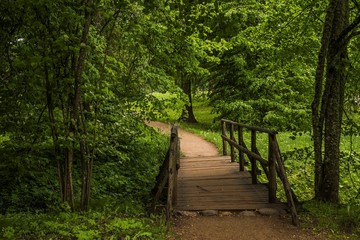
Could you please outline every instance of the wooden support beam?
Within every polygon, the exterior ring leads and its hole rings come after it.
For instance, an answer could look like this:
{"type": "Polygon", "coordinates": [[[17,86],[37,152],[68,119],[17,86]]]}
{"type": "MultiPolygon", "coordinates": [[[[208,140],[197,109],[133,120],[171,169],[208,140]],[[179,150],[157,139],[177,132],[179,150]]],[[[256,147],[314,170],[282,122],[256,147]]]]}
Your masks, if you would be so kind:
{"type": "MultiPolygon", "coordinates": [[[[250,160],[251,162],[252,183],[255,184],[259,183],[258,182],[257,175],[257,169],[256,158],[255,160],[252,156],[250,160]]],[[[251,150],[253,153],[257,149],[256,144],[256,130],[252,129],[254,130],[251,130],[251,150]]]]}
{"type": "Polygon", "coordinates": [[[274,203],[277,201],[276,194],[277,189],[276,176],[276,156],[275,158],[274,153],[276,150],[275,141],[274,136],[276,135],[268,134],[268,158],[269,164],[268,177],[269,185],[268,183],[269,189],[269,201],[270,203],[274,203]]]}
{"type": "MultiPolygon", "coordinates": [[[[230,139],[234,141],[236,141],[234,135],[234,125],[232,124],[230,124],[230,139]]],[[[232,145],[230,145],[231,158],[231,162],[235,162],[235,155],[234,146],[232,145]]]]}
{"type": "Polygon", "coordinates": [[[276,131],[267,129],[254,126],[251,126],[247,125],[232,121],[226,119],[222,119],[221,122],[226,123],[233,124],[235,126],[240,126],[246,128],[250,130],[254,130],[255,131],[264,133],[277,134],[277,132],[276,131]]]}
{"type": "Polygon", "coordinates": [[[266,166],[268,166],[268,164],[267,160],[262,158],[262,157],[257,154],[252,152],[245,147],[247,146],[241,146],[237,143],[234,141],[233,141],[225,136],[220,136],[227,141],[230,145],[231,143],[234,147],[243,152],[250,158],[253,158],[257,160],[266,166]]]}
{"type": "Polygon", "coordinates": [[[292,221],[293,225],[297,226],[299,225],[299,221],[296,208],[292,194],[292,191],[286,175],[285,169],[281,155],[276,138],[276,136],[274,136],[275,154],[276,159],[279,170],[284,188],[288,204],[292,217],[292,221]]]}
{"type": "MultiPolygon", "coordinates": [[[[221,121],[222,129],[222,135],[227,137],[226,132],[226,123],[225,121],[221,121]]],[[[224,138],[223,139],[222,143],[223,145],[223,155],[226,156],[227,154],[227,147],[226,143],[227,144],[224,138]]]]}
{"type": "MultiPolygon", "coordinates": [[[[244,153],[243,151],[239,150],[239,169],[240,171],[244,171],[245,162],[245,158],[244,153]]],[[[240,126],[238,126],[238,142],[241,147],[244,147],[243,142],[244,142],[243,137],[243,128],[240,126]]]]}

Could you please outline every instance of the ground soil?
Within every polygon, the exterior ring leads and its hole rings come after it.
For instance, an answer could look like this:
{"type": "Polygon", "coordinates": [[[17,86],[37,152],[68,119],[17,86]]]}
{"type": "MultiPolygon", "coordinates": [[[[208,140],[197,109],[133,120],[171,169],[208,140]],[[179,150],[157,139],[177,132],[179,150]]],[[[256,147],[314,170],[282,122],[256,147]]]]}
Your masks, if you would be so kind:
{"type": "MultiPolygon", "coordinates": [[[[291,225],[290,217],[286,215],[267,216],[263,216],[257,213],[251,216],[245,216],[240,213],[232,212],[234,213],[227,212],[226,215],[219,214],[214,216],[201,216],[201,214],[197,214],[193,216],[175,216],[170,227],[168,239],[171,240],[257,240],[285,240],[289,239],[304,240],[319,240],[328,239],[325,233],[315,233],[309,230],[291,225]]],[[[218,151],[214,145],[195,135],[181,129],[179,130],[180,140],[182,154],[188,157],[205,156],[214,156],[218,155],[218,151]]],[[[151,122],[147,124],[154,127],[169,134],[171,126],[168,124],[157,122],[151,122]]]]}
{"type": "MultiPolygon", "coordinates": [[[[209,156],[216,156],[218,155],[218,151],[215,145],[206,141],[200,137],[184,130],[183,129],[179,129],[180,145],[181,151],[183,155],[184,156],[188,157],[209,156]]],[[[147,123],[147,124],[155,128],[156,128],[165,133],[170,133],[171,127],[171,125],[169,124],[158,122],[151,122],[147,123]]]]}

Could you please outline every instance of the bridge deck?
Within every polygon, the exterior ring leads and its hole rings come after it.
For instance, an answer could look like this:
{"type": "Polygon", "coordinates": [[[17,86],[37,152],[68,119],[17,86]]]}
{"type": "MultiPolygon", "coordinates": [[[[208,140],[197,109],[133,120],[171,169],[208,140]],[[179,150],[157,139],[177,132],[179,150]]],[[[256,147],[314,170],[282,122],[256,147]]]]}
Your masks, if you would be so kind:
{"type": "Polygon", "coordinates": [[[204,210],[208,209],[219,210],[249,210],[272,207],[273,208],[284,208],[286,205],[278,204],[268,204],[268,191],[266,186],[262,184],[251,184],[251,175],[248,171],[239,172],[239,164],[230,162],[230,157],[226,156],[215,156],[213,157],[207,157],[185,158],[181,159],[181,167],[179,170],[178,179],[177,210],[204,210]]]}

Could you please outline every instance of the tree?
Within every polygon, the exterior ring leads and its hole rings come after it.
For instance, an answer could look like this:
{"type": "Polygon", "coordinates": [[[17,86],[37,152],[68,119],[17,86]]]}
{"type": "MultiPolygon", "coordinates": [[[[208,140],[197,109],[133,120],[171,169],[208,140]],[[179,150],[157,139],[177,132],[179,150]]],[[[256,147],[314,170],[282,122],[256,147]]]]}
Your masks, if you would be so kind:
{"type": "Polygon", "coordinates": [[[221,63],[213,67],[209,82],[210,99],[215,111],[219,113],[221,117],[225,117],[255,125],[267,126],[281,130],[293,131],[310,130],[311,117],[310,108],[312,92],[312,76],[315,71],[314,65],[317,63],[313,57],[318,48],[318,35],[320,31],[316,20],[322,9],[322,4],[314,4],[314,1],[292,1],[290,5],[285,1],[258,1],[248,0],[240,3],[230,1],[222,6],[222,17],[218,19],[217,24],[214,28],[215,35],[228,39],[230,46],[228,50],[220,54],[221,63]]]}
{"type": "MultiPolygon", "coordinates": [[[[58,178],[58,188],[47,186],[58,194],[63,202],[67,202],[71,209],[75,210],[77,205],[76,200],[80,199],[79,210],[87,210],[89,206],[91,183],[94,161],[103,162],[110,161],[104,152],[112,156],[117,165],[126,154],[127,148],[141,124],[143,119],[152,114],[145,109],[145,105],[154,103],[154,98],[150,94],[156,90],[167,91],[175,86],[172,76],[166,72],[166,63],[161,63],[161,57],[165,56],[169,46],[165,44],[167,37],[166,27],[158,23],[157,11],[145,12],[143,3],[139,1],[126,2],[122,1],[71,1],[67,0],[51,1],[20,1],[0,1],[0,36],[0,63],[4,66],[0,70],[0,100],[1,104],[0,135],[9,134],[8,149],[13,149],[10,154],[1,144],[0,153],[7,169],[16,168],[29,178],[33,178],[33,171],[40,165],[52,174],[51,180],[58,178]],[[129,113],[141,109],[140,115],[129,113]],[[40,156],[47,161],[39,161],[40,156]]],[[[11,187],[21,184],[20,180],[9,188],[9,198],[11,203],[11,187]]],[[[41,181],[44,186],[49,181],[41,181]]]]}
{"type": "MultiPolygon", "coordinates": [[[[349,65],[348,52],[347,48],[350,41],[354,36],[358,34],[356,30],[360,22],[360,15],[357,16],[350,25],[349,23],[350,13],[349,0],[331,0],[327,9],[320,49],[318,56],[318,61],[315,78],[315,91],[312,106],[312,115],[315,163],[315,198],[322,201],[339,202],[339,168],[341,132],[344,103],[345,88],[347,80],[347,73],[349,65]]],[[[355,7],[359,7],[356,1],[353,1],[355,7]]]]}

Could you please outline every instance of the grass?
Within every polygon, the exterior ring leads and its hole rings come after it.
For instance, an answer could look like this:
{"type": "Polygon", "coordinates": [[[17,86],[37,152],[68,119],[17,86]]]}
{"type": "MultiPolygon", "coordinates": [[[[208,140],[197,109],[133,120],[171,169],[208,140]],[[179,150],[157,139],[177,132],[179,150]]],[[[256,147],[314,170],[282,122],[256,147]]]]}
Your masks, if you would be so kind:
{"type": "Polygon", "coordinates": [[[320,232],[325,231],[329,232],[329,236],[333,239],[360,239],[360,206],[341,205],[328,203],[323,203],[315,201],[307,201],[303,206],[303,210],[300,216],[304,227],[320,232]]]}
{"type": "Polygon", "coordinates": [[[120,210],[122,207],[115,204],[105,206],[102,210],[95,210],[83,213],[70,212],[48,213],[17,213],[4,215],[0,215],[0,239],[77,239],[81,240],[104,239],[155,239],[157,240],[166,239],[166,226],[164,216],[144,216],[141,212],[137,213],[120,210]]]}

